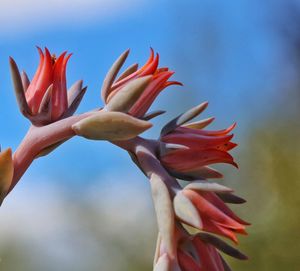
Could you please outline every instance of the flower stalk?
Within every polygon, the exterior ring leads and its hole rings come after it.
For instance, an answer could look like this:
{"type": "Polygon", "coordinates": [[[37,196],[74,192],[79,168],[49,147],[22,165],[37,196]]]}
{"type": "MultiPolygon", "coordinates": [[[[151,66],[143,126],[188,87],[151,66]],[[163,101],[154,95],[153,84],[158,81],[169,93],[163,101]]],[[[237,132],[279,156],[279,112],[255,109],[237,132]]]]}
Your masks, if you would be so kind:
{"type": "Polygon", "coordinates": [[[225,237],[238,244],[237,234],[246,234],[246,228],[249,224],[240,218],[228,207],[227,203],[242,204],[245,200],[235,195],[232,189],[208,179],[221,179],[223,175],[211,167],[212,164],[225,163],[238,167],[230,151],[238,145],[232,141],[235,124],[226,129],[215,131],[205,129],[215,118],[210,118],[194,122],[190,122],[208,107],[207,101],[189,110],[172,120],[163,127],[158,139],[145,139],[139,135],[153,126],[149,120],[164,113],[166,111],[147,112],[161,91],[172,85],[183,85],[178,81],[169,81],[174,72],[165,67],[159,67],[159,56],[151,49],[149,60],[139,69],[137,63],[128,67],[122,74],[118,75],[128,56],[129,50],[125,51],[115,62],[108,72],[102,85],[101,96],[105,107],[73,116],[87,89],[81,80],[76,82],[67,91],[66,68],[70,56],[64,52],[57,59],[46,47],[44,53],[39,47],[40,62],[35,75],[31,82],[25,72],[20,74],[16,62],[10,57],[12,79],[20,112],[33,123],[21,143],[14,153],[9,149],[0,152],[0,203],[13,189],[34,160],[49,153],[74,136],[79,136],[93,140],[106,140],[128,152],[133,161],[149,180],[158,226],[158,237],[153,267],[153,271],[226,271],[230,269],[220,253],[224,253],[241,260],[246,260],[246,256],[217,237],[225,237]]]}

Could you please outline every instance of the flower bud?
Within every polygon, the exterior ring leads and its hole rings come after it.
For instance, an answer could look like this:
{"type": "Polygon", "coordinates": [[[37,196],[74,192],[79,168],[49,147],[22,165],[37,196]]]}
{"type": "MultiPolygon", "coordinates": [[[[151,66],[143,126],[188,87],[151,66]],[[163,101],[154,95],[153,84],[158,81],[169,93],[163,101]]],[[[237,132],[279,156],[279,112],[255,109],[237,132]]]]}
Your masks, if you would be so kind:
{"type": "Polygon", "coordinates": [[[90,139],[97,140],[107,140],[112,141],[127,140],[135,137],[146,130],[153,126],[152,124],[146,121],[140,120],[123,113],[117,112],[108,112],[101,111],[93,113],[94,114],[83,119],[73,125],[72,128],[77,135],[90,139]]]}

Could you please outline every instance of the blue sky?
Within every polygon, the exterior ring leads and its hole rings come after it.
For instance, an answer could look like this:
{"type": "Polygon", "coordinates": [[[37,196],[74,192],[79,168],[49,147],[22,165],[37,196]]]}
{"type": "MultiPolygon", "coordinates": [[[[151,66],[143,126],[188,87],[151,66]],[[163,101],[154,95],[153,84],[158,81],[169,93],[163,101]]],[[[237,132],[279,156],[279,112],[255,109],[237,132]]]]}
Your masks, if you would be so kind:
{"type": "MultiPolygon", "coordinates": [[[[74,54],[68,66],[68,84],[71,85],[75,80],[82,79],[90,87],[79,110],[81,112],[103,105],[100,99],[100,88],[104,75],[117,56],[127,48],[132,48],[128,64],[138,61],[141,65],[147,59],[150,45],[161,54],[161,65],[167,65],[176,71],[175,79],[184,82],[184,88],[172,87],[164,92],[154,107],[168,109],[170,113],[154,122],[159,127],[162,123],[191,106],[206,100],[210,100],[210,108],[205,116],[213,115],[218,117],[217,127],[227,126],[236,120],[239,124],[238,136],[258,116],[268,111],[270,102],[277,97],[276,89],[286,74],[280,68],[284,58],[284,45],[270,27],[270,22],[276,19],[276,5],[262,4],[258,1],[158,1],[134,0],[126,1],[116,0],[110,1],[84,0],[50,0],[46,4],[36,0],[14,1],[5,0],[1,2],[0,21],[0,119],[2,126],[0,136],[1,144],[4,148],[10,146],[16,148],[30,124],[18,112],[11,84],[8,65],[8,56],[13,56],[21,69],[25,69],[32,78],[38,62],[38,56],[35,46],[47,46],[52,52],[59,53],[66,50],[74,54]]],[[[49,156],[36,162],[29,171],[34,177],[45,174],[60,180],[60,176],[64,176],[64,182],[82,183],[92,181],[98,176],[112,170],[118,163],[118,170],[135,170],[126,154],[105,142],[91,142],[75,138],[49,156]]],[[[150,135],[154,137],[159,128],[154,128],[150,135]]]]}

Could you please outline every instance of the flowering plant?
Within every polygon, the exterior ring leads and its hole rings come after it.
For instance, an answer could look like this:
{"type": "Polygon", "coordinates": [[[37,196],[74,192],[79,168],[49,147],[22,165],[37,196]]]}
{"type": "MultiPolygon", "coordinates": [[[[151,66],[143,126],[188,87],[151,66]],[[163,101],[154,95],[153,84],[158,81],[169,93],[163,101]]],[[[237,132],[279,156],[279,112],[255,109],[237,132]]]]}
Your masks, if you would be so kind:
{"type": "Polygon", "coordinates": [[[222,178],[222,174],[209,166],[216,163],[226,163],[238,167],[229,151],[238,145],[232,141],[235,124],[224,130],[215,131],[205,129],[215,119],[211,118],[195,122],[189,122],[206,109],[208,103],[203,103],[189,110],[172,120],[163,127],[157,140],[146,139],[138,136],[153,125],[148,121],[165,111],[147,112],[161,91],[171,85],[181,85],[180,82],[169,80],[174,73],[165,67],[159,68],[159,56],[151,49],[150,56],[145,65],[140,68],[135,64],[127,68],[122,74],[117,76],[129,53],[129,49],[117,59],[108,72],[103,82],[101,93],[104,103],[104,107],[77,115],[74,115],[87,89],[81,80],[76,82],[67,91],[66,68],[70,56],[64,52],[57,59],[46,47],[44,52],[39,48],[40,62],[31,83],[25,72],[20,73],[14,60],[10,58],[11,75],[20,112],[32,122],[28,132],[19,146],[14,152],[9,148],[0,152],[0,204],[10,193],[34,160],[41,156],[47,155],[64,142],[76,135],[93,140],[106,140],[128,152],[132,160],[149,179],[156,213],[159,231],[153,269],[155,271],[224,271],[231,270],[222,257],[221,252],[239,259],[246,259],[247,257],[218,237],[225,237],[237,243],[237,234],[246,234],[246,228],[249,224],[240,218],[228,207],[227,203],[245,203],[243,199],[233,194],[233,190],[209,179],[222,178]]]}

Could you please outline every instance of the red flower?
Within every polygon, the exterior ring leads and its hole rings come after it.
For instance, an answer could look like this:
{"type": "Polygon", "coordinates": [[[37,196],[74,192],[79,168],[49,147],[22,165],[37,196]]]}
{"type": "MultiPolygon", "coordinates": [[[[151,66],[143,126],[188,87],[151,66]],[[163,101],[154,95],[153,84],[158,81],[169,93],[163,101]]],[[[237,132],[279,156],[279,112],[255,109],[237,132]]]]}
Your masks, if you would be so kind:
{"type": "Polygon", "coordinates": [[[182,271],[222,271],[231,270],[221,255],[219,250],[228,255],[235,258],[241,260],[245,260],[249,258],[238,250],[230,246],[220,239],[212,235],[204,233],[200,233],[195,235],[188,238],[181,240],[182,244],[179,247],[177,251],[178,260],[180,267],[182,271]]]}
{"type": "Polygon", "coordinates": [[[194,246],[196,254],[194,257],[186,251],[179,249],[177,253],[178,255],[178,261],[182,271],[225,271],[223,262],[222,258],[217,250],[213,245],[203,242],[199,237],[195,237],[192,241],[192,245],[194,246]],[[196,255],[196,259],[194,258],[196,255]]]}
{"type": "MultiPolygon", "coordinates": [[[[217,131],[202,130],[214,120],[214,117],[198,122],[179,126],[161,137],[162,142],[168,145],[179,146],[173,150],[166,153],[161,152],[161,161],[165,167],[177,177],[181,177],[184,176],[184,179],[196,179],[217,178],[221,178],[222,174],[207,166],[217,163],[227,163],[238,167],[233,158],[228,152],[238,145],[232,142],[233,134],[229,134],[235,127],[235,123],[226,129],[217,131]]],[[[202,104],[203,110],[207,105],[207,103],[202,104]]]]}
{"type": "Polygon", "coordinates": [[[203,225],[201,229],[202,230],[224,236],[232,240],[237,243],[238,241],[235,233],[247,234],[245,230],[247,224],[248,226],[249,224],[241,219],[233,213],[222,200],[218,197],[216,193],[212,192],[199,191],[195,191],[191,189],[184,189],[183,194],[192,202],[199,213],[203,225]]]}
{"type": "Polygon", "coordinates": [[[115,78],[118,72],[128,55],[129,51],[126,51],[116,62],[120,61],[121,65],[117,69],[113,70],[114,65],[106,77],[113,78],[113,79],[107,87],[105,79],[105,86],[102,90],[102,95],[105,103],[107,104],[111,101],[114,96],[120,92],[131,82],[139,78],[142,78],[147,76],[151,78],[150,79],[147,85],[137,100],[136,100],[127,113],[138,118],[142,118],[145,114],[161,91],[167,87],[171,85],[183,85],[179,82],[175,81],[167,81],[174,73],[173,71],[170,71],[168,67],[158,68],[159,60],[159,56],[158,52],[155,56],[153,49],[151,47],[151,53],[149,58],[145,65],[139,69],[138,68],[137,64],[130,67],[120,76],[117,80],[113,81],[115,78]],[[112,75],[111,72],[115,72],[112,75]]]}
{"type": "Polygon", "coordinates": [[[52,96],[51,103],[51,122],[59,119],[68,107],[67,89],[66,82],[66,69],[67,63],[72,54],[66,55],[66,52],[62,53],[57,59],[53,56],[51,56],[49,50],[45,47],[45,54],[39,47],[38,49],[40,56],[40,62],[36,72],[32,81],[29,85],[25,95],[26,95],[26,99],[33,115],[37,114],[39,110],[42,100],[50,86],[52,86],[52,90],[50,95],[52,96]]]}
{"type": "Polygon", "coordinates": [[[66,52],[62,53],[57,59],[54,55],[52,56],[46,47],[44,53],[39,47],[38,49],[40,60],[37,70],[31,82],[29,80],[25,72],[20,75],[18,67],[14,60],[10,57],[10,63],[13,82],[17,100],[20,110],[24,116],[28,118],[34,125],[39,126],[48,124],[72,115],[76,110],[80,103],[86,91],[86,87],[82,88],[82,80],[75,82],[68,92],[67,90],[66,77],[66,67],[71,54],[67,55],[66,52]]]}

